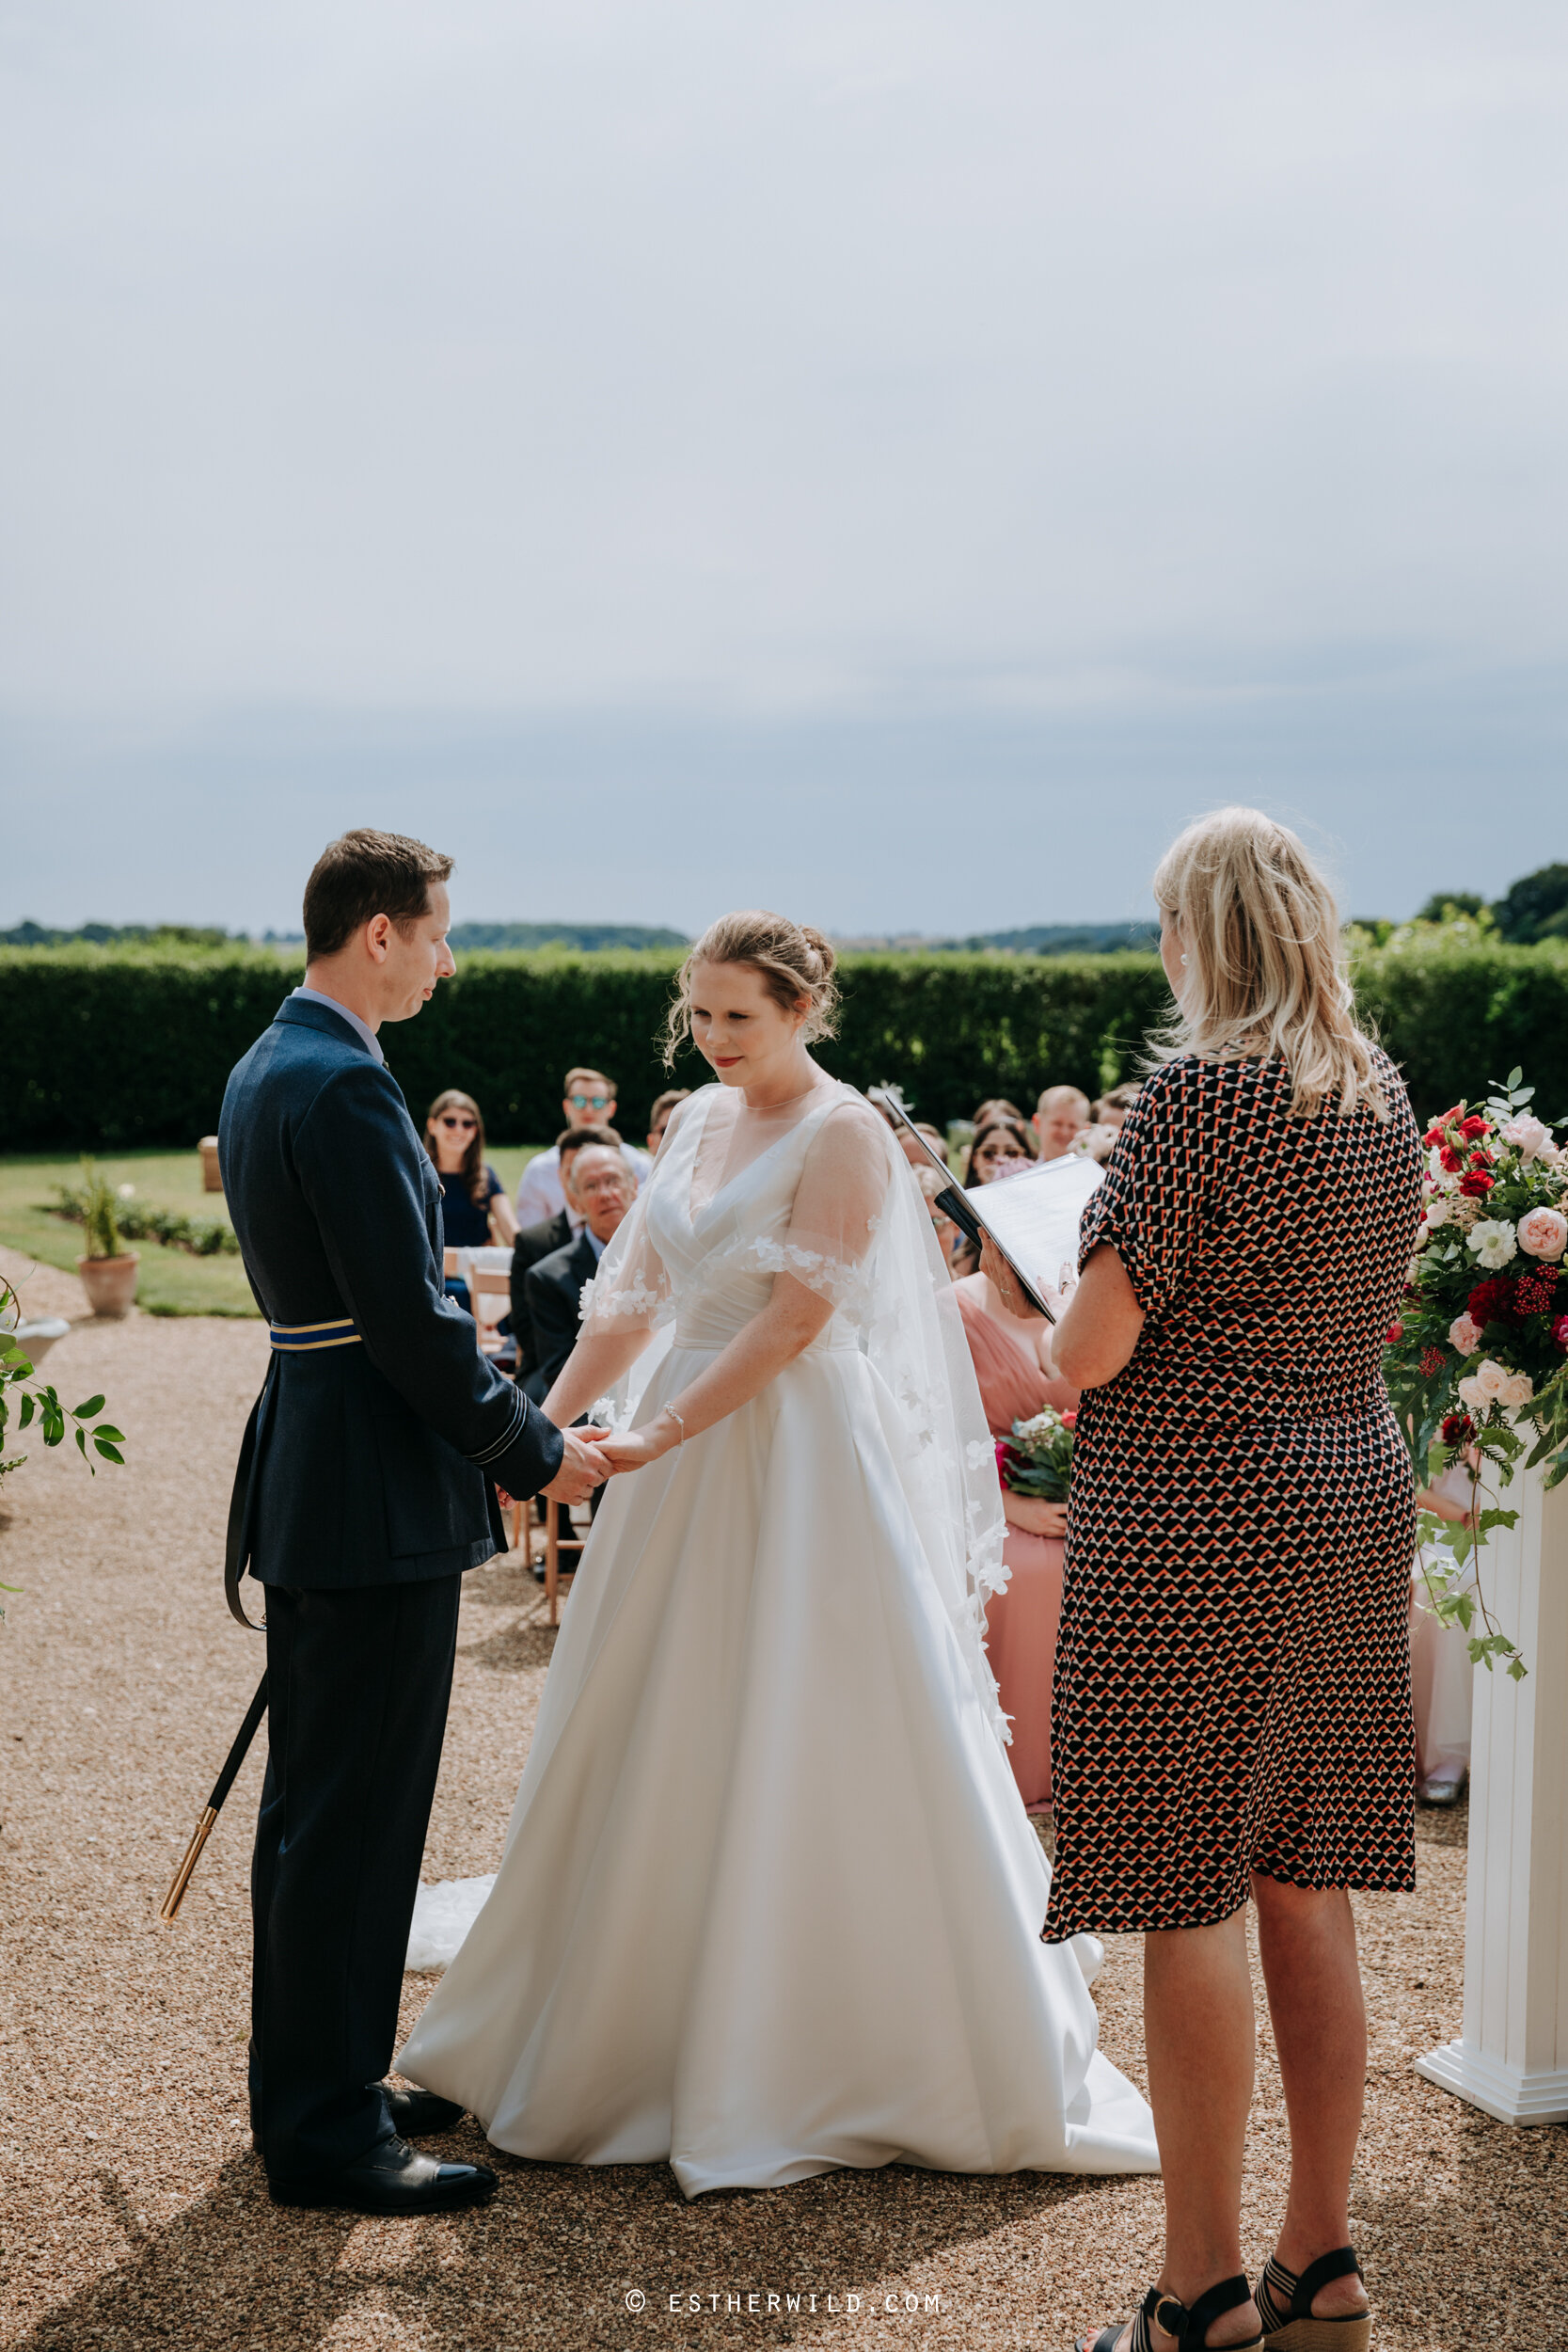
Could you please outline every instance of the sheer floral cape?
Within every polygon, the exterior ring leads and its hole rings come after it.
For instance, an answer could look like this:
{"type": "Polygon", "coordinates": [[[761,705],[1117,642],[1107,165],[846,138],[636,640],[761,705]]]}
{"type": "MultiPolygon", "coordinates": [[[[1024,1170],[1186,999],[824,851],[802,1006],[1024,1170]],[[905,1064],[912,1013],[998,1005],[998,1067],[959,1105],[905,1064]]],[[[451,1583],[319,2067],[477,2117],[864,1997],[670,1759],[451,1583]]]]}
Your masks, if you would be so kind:
{"type": "MultiPolygon", "coordinates": [[[[984,1646],[986,1597],[1008,1581],[1002,1557],[1005,1526],[993,1449],[961,1319],[917,1180],[880,1117],[852,1089],[828,1080],[791,1104],[752,1112],[734,1089],[708,1085],[679,1105],[649,1179],[581,1296],[585,1330],[654,1330],[678,1317],[682,1335],[701,1332],[737,1277],[788,1274],[832,1304],[835,1317],[824,1338],[857,1346],[879,1380],[881,1427],[925,1561],[959,1643],[973,1680],[999,1739],[1010,1738],[984,1646]],[[794,1189],[746,1185],[752,1170],[773,1152],[800,1154],[794,1189]]],[[[717,1344],[724,1333],[709,1330],[693,1344],[717,1344]]]]}

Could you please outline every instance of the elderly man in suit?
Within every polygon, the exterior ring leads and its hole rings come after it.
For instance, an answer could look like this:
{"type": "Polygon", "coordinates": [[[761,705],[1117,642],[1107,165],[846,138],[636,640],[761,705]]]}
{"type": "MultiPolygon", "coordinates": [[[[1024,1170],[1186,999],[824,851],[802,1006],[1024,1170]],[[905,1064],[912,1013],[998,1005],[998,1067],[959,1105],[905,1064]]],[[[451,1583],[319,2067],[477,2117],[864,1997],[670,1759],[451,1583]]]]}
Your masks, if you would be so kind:
{"type": "MultiPolygon", "coordinates": [[[[556,1214],[518,1232],[515,1238],[510,1275],[511,1310],[510,1318],[517,1347],[516,1378],[526,1387],[538,1363],[526,1294],[526,1278],[531,1267],[555,1251],[571,1246],[584,1230],[585,1218],[570,1199],[569,1173],[572,1158],[586,1145],[594,1144],[621,1152],[622,1139],[614,1130],[600,1125],[565,1130],[555,1146],[564,1191],[562,1204],[556,1214]]],[[[544,1390],[530,1390],[537,1402],[543,1398],[544,1390]]]]}
{"type": "Polygon", "coordinates": [[[637,1190],[635,1174],[618,1145],[596,1143],[580,1147],[566,1164],[566,1205],[583,1219],[576,1238],[540,1260],[525,1276],[525,1295],[532,1330],[535,1365],[526,1383],[530,1396],[542,1403],[570,1354],[578,1337],[581,1292],[594,1274],[605,1248],[629,1211],[637,1190]]]}
{"type": "Polygon", "coordinates": [[[505,1548],[496,1488],[574,1501],[601,1484],[605,1467],[593,1442],[557,1429],[477,1352],[471,1321],[444,1295],[440,1184],[382,1053],[379,1028],[415,1015],[455,964],[447,945],[449,859],[402,837],[362,829],[328,846],[305,890],[306,978],[230,1076],[219,1129],[223,1182],[251,1286],[272,1333],[270,1374],[247,1431],[231,1518],[230,1606],[245,1565],[265,1590],[270,1740],[252,1873],[254,1940],[250,2083],[253,2131],[275,2202],[417,2216],[483,2202],[497,2186],[488,2167],[441,2163],[408,2145],[408,2135],[449,2128],[462,2110],[382,2081],[395,2047],[402,1974],[450,1693],[462,1574],[505,1548]]]}

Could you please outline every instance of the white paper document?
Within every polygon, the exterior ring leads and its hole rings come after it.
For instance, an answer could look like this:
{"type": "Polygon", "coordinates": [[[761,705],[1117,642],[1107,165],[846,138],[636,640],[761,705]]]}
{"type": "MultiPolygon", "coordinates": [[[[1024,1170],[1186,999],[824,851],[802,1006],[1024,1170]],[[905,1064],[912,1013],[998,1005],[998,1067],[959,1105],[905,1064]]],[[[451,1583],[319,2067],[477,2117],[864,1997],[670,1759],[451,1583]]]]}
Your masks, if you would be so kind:
{"type": "Polygon", "coordinates": [[[1059,1288],[1063,1265],[1077,1274],[1080,1214],[1103,1177],[1103,1168],[1085,1154],[1070,1153],[1037,1167],[966,1191],[963,1196],[976,1218],[995,1239],[1009,1263],[1036,1294],[1059,1288]]]}

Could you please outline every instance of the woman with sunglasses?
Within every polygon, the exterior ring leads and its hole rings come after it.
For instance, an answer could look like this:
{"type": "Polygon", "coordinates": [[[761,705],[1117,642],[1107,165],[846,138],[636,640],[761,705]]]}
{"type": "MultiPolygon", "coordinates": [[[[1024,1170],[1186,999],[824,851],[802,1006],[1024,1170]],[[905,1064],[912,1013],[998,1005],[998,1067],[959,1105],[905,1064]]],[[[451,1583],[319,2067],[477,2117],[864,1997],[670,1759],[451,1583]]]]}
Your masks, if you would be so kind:
{"type": "MultiPolygon", "coordinates": [[[[493,1229],[498,1246],[508,1247],[515,1241],[516,1227],[509,1199],[499,1178],[484,1159],[485,1140],[483,1118],[472,1097],[451,1088],[438,1095],[427,1113],[425,1135],[427,1148],[442,1185],[444,1240],[451,1248],[479,1248],[490,1243],[493,1229]]],[[[471,1309],[467,1285],[449,1276],[444,1288],[467,1312],[471,1309]]]]}

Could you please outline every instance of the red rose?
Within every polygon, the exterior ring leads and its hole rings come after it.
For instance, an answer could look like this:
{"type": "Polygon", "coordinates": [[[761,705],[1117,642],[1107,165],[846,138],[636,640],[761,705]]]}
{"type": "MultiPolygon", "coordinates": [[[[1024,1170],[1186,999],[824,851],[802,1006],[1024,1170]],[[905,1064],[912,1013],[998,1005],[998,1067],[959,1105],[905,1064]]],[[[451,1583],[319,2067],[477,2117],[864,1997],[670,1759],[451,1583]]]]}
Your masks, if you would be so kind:
{"type": "Polygon", "coordinates": [[[1422,1139],[1424,1145],[1431,1148],[1440,1147],[1447,1139],[1443,1123],[1437,1123],[1428,1130],[1422,1139]]]}
{"type": "Polygon", "coordinates": [[[1494,1186],[1496,1180],[1489,1174],[1474,1168],[1462,1177],[1458,1189],[1465,1197],[1482,1200],[1494,1186]]]}
{"type": "Polygon", "coordinates": [[[1476,1287],[1469,1295],[1465,1308],[1473,1321],[1483,1329],[1490,1323],[1511,1321],[1513,1313],[1513,1286],[1506,1278],[1492,1277],[1476,1287]]]}
{"type": "Polygon", "coordinates": [[[1441,1425],[1440,1435],[1444,1443],[1451,1447],[1456,1447],[1466,1443],[1475,1436],[1474,1424],[1470,1417],[1464,1413],[1454,1413],[1445,1418],[1441,1425]]]}
{"type": "Polygon", "coordinates": [[[1077,1413],[1077,1408],[1069,1408],[1061,1413],[1060,1418],[1065,1427],[1073,1432],[1076,1426],[1077,1413]]]}
{"type": "Polygon", "coordinates": [[[1460,1128],[1460,1135],[1466,1139],[1472,1139],[1488,1132],[1488,1122],[1479,1115],[1471,1115],[1464,1120],[1460,1128]]]}
{"type": "Polygon", "coordinates": [[[1392,1345],[1398,1343],[1403,1336],[1403,1325],[1397,1321],[1388,1327],[1386,1335],[1386,1344],[1392,1345]]]}
{"type": "Polygon", "coordinates": [[[1568,1315],[1564,1315],[1555,1325],[1552,1331],[1553,1342],[1561,1350],[1568,1353],[1568,1315]]]}

